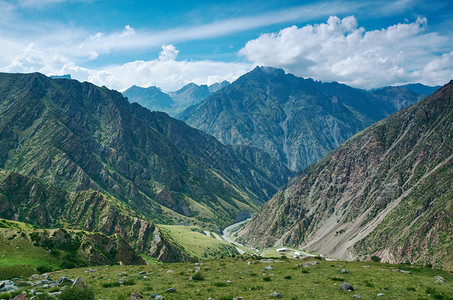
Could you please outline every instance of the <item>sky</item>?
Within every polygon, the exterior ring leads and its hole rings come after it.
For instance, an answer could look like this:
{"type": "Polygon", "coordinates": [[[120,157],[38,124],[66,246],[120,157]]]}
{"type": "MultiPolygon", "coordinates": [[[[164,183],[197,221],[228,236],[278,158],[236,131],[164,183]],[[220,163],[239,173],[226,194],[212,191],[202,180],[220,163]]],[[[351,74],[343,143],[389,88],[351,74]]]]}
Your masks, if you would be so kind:
{"type": "Polygon", "coordinates": [[[453,79],[453,1],[392,0],[356,1],[347,0],[307,1],[273,0],[260,1],[228,0],[207,1],[195,0],[190,1],[74,0],[0,0],[0,72],[39,72],[49,75],[71,74],[73,78],[122,91],[133,85],[146,87],[157,86],[166,91],[174,91],[191,82],[208,85],[224,80],[232,81],[257,66],[273,66],[301,77],[329,82],[334,81],[365,89],[419,82],[428,85],[442,85],[453,79]]]}

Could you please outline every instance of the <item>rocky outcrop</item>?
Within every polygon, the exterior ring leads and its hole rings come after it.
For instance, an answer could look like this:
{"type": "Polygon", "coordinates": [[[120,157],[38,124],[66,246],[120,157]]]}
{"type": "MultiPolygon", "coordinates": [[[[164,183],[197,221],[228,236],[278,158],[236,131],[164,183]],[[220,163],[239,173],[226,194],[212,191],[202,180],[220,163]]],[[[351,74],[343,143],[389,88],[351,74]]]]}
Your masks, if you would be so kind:
{"type": "Polygon", "coordinates": [[[287,245],[314,250],[329,256],[353,259],[357,258],[364,259],[376,254],[385,262],[406,262],[435,265],[451,269],[453,258],[450,250],[452,246],[451,233],[453,196],[453,130],[453,81],[416,105],[400,111],[359,133],[311,167],[305,170],[284,190],[278,193],[269,201],[240,234],[239,240],[243,243],[261,247],[276,245],[287,245]]]}
{"type": "MultiPolygon", "coordinates": [[[[127,263],[132,257],[129,250],[130,246],[139,253],[144,253],[166,262],[184,261],[189,259],[188,255],[184,254],[180,248],[163,236],[155,225],[126,205],[122,204],[116,199],[95,191],[68,192],[53,186],[44,184],[40,181],[13,172],[0,183],[0,218],[21,221],[47,228],[65,227],[93,232],[99,232],[106,235],[93,234],[85,236],[81,242],[100,243],[109,249],[115,249],[115,259],[127,263]],[[131,245],[123,248],[125,242],[131,245]]],[[[53,235],[58,237],[59,230],[53,235]]]]}
{"type": "Polygon", "coordinates": [[[354,134],[377,121],[404,107],[419,101],[423,97],[400,87],[391,87],[374,91],[358,90],[342,84],[317,82],[311,79],[298,78],[279,69],[264,67],[258,67],[199,104],[189,107],[177,117],[191,125],[215,137],[224,144],[235,145],[252,145],[265,151],[294,171],[298,171],[306,166],[315,162],[330,151],[334,149],[354,134]]]}

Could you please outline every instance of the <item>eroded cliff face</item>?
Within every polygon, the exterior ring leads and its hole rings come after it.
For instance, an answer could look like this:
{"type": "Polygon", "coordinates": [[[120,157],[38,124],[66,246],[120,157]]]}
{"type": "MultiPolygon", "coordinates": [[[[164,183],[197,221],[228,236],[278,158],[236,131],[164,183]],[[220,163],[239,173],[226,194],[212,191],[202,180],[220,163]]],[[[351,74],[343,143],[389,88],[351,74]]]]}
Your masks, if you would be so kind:
{"type": "Polygon", "coordinates": [[[188,108],[177,117],[215,137],[224,144],[235,145],[252,145],[265,151],[279,160],[293,171],[299,171],[306,166],[315,162],[359,131],[403,107],[413,104],[423,97],[400,87],[390,87],[374,91],[359,90],[337,83],[324,83],[287,74],[282,70],[268,67],[257,67],[220,91],[215,93],[199,104],[188,108]]]}
{"type": "Polygon", "coordinates": [[[56,187],[43,183],[38,180],[15,173],[11,173],[0,184],[0,218],[20,221],[48,228],[63,228],[78,229],[93,232],[99,232],[112,237],[117,236],[122,238],[106,239],[108,245],[112,241],[116,241],[116,252],[125,264],[128,251],[123,256],[121,247],[123,239],[136,251],[140,253],[145,253],[162,261],[171,262],[188,260],[189,258],[178,246],[167,240],[153,223],[147,220],[132,209],[118,200],[95,191],[68,192],[56,187]]]}
{"type": "Polygon", "coordinates": [[[278,193],[269,201],[240,234],[240,241],[255,246],[289,245],[314,250],[329,256],[352,259],[380,255],[384,261],[429,264],[452,268],[451,238],[453,215],[452,205],[453,197],[453,81],[418,104],[402,110],[362,131],[298,176],[286,189],[278,193]]]}

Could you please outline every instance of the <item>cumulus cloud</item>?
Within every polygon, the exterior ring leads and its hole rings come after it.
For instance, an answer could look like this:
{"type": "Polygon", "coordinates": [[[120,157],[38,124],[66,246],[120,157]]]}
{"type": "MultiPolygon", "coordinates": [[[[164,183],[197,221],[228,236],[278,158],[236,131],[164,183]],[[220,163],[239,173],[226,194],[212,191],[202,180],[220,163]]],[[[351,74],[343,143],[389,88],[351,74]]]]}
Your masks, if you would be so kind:
{"type": "Polygon", "coordinates": [[[412,82],[420,82],[428,84],[440,84],[448,82],[453,76],[453,66],[451,56],[451,40],[432,33],[425,33],[427,26],[427,18],[419,17],[413,22],[394,25],[380,30],[368,31],[358,25],[357,19],[353,15],[342,19],[332,15],[325,23],[301,27],[293,26],[283,29],[277,33],[262,34],[259,38],[250,41],[238,52],[251,62],[260,65],[279,67],[297,75],[325,81],[338,81],[358,87],[371,88],[392,84],[412,82]],[[440,55],[434,54],[440,50],[447,51],[440,55]]]}
{"type": "Polygon", "coordinates": [[[157,86],[167,91],[174,91],[191,82],[198,84],[211,84],[225,80],[233,81],[243,74],[251,70],[254,65],[243,63],[234,63],[218,62],[207,60],[196,61],[176,60],[179,51],[172,44],[163,46],[158,59],[147,61],[140,60],[128,63],[118,66],[108,67],[101,70],[96,70],[90,71],[88,78],[89,81],[100,85],[104,85],[121,91],[135,84],[136,85],[145,87],[152,86],[157,86]]]}

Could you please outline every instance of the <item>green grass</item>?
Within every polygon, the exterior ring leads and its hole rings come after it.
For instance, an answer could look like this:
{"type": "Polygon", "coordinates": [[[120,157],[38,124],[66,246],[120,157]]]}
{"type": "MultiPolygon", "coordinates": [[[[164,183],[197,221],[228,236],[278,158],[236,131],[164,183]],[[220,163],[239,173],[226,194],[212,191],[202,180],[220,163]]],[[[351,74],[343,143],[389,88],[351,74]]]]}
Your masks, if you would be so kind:
{"type": "Polygon", "coordinates": [[[159,225],[159,228],[170,235],[175,242],[185,248],[186,252],[195,257],[202,258],[212,258],[224,256],[229,256],[238,252],[229,243],[222,241],[216,239],[198,232],[199,228],[194,226],[163,225],[159,225]]]}
{"type": "Polygon", "coordinates": [[[158,293],[164,295],[165,299],[199,299],[233,297],[241,296],[245,299],[259,299],[268,298],[272,291],[278,292],[286,299],[351,299],[352,294],[339,289],[343,279],[351,284],[355,289],[354,294],[358,295],[363,299],[380,299],[376,294],[384,293],[386,299],[453,299],[453,273],[415,266],[383,264],[374,262],[319,261],[320,264],[309,268],[295,267],[302,261],[290,260],[283,262],[272,263],[274,270],[264,273],[260,271],[269,263],[260,263],[246,264],[253,259],[243,259],[239,256],[236,258],[201,261],[199,266],[203,275],[204,280],[190,280],[189,278],[195,275],[195,267],[193,263],[180,263],[140,266],[108,266],[98,267],[96,272],[87,274],[83,272],[88,268],[65,270],[59,274],[72,278],[79,276],[94,290],[97,299],[127,299],[132,292],[139,292],[146,300],[151,294],[158,293]],[[132,286],[116,284],[119,278],[118,274],[124,271],[128,272],[127,280],[136,283],[132,286]],[[437,275],[444,277],[449,282],[445,283],[434,283],[433,277],[437,275]],[[407,274],[391,271],[394,269],[411,269],[413,274],[407,274]],[[346,268],[351,272],[346,276],[341,276],[340,270],[346,268]],[[175,288],[177,292],[173,294],[169,294],[165,291],[171,287],[175,288]],[[149,279],[143,279],[143,275],[137,275],[141,271],[145,271],[149,279]],[[302,273],[304,269],[309,269],[309,273],[302,273]],[[265,281],[267,275],[271,280],[265,281]],[[363,268],[367,264],[371,268],[363,268]],[[174,272],[167,273],[168,269],[174,272]],[[230,280],[230,284],[225,283],[230,280]],[[429,297],[427,292],[431,293],[429,297]]]}

